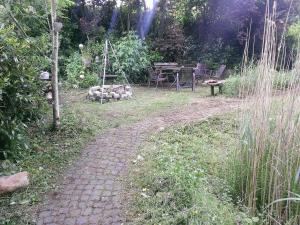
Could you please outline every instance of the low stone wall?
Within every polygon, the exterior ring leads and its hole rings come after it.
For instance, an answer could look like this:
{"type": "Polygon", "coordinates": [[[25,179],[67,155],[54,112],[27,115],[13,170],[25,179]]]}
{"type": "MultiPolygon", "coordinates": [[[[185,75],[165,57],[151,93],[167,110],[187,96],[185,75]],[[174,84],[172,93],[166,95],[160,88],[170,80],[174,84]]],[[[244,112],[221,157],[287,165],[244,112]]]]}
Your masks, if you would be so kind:
{"type": "Polygon", "coordinates": [[[101,101],[101,99],[102,99],[107,102],[111,100],[122,100],[127,99],[125,100],[132,98],[132,88],[128,85],[106,85],[102,86],[95,86],[90,88],[88,94],[87,98],[93,101],[101,101]]]}

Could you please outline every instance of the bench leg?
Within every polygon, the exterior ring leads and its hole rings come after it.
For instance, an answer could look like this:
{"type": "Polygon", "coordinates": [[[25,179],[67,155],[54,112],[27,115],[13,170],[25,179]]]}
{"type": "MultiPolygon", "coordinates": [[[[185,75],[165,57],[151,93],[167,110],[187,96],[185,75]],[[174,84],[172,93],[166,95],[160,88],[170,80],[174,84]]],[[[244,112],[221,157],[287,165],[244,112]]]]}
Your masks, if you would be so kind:
{"type": "Polygon", "coordinates": [[[211,95],[214,96],[215,95],[214,92],[214,86],[210,86],[211,88],[211,95]]]}

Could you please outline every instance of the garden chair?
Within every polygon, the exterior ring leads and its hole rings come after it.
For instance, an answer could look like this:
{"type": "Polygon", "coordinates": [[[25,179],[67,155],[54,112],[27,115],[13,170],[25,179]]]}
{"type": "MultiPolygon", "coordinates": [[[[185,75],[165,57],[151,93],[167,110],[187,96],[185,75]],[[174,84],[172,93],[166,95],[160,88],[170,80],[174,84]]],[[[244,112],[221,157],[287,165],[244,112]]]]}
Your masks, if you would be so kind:
{"type": "Polygon", "coordinates": [[[205,64],[197,63],[197,67],[193,69],[195,70],[194,71],[196,82],[197,85],[200,79],[203,83],[206,79],[210,78],[212,74],[211,70],[207,69],[207,68],[205,64]]]}
{"type": "Polygon", "coordinates": [[[221,65],[217,71],[212,73],[212,76],[211,74],[210,79],[214,79],[218,80],[223,79],[225,73],[226,67],[226,65],[221,65]]]}
{"type": "Polygon", "coordinates": [[[162,76],[164,75],[159,72],[160,71],[155,71],[152,67],[148,68],[148,72],[149,76],[148,81],[148,87],[150,87],[151,83],[151,82],[156,84],[156,88],[157,88],[160,81],[161,84],[163,88],[163,82],[167,80],[169,78],[166,76],[162,76]]]}
{"type": "Polygon", "coordinates": [[[192,67],[186,67],[186,66],[182,68],[180,72],[180,77],[179,84],[181,88],[188,88],[192,87],[193,77],[193,72],[194,68],[192,67]]]}

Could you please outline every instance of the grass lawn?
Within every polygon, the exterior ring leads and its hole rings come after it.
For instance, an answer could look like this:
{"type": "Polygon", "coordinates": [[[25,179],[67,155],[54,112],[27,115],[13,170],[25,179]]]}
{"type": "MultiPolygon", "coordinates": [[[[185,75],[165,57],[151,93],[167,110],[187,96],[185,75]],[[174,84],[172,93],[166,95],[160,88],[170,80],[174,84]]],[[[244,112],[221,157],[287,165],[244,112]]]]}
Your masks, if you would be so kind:
{"type": "Polygon", "coordinates": [[[229,192],[229,188],[225,181],[224,176],[228,175],[226,171],[226,161],[228,153],[238,143],[236,132],[236,122],[231,114],[226,116],[216,117],[194,124],[174,127],[163,132],[155,135],[151,138],[146,146],[139,153],[144,159],[131,167],[131,181],[128,185],[129,190],[134,189],[133,198],[130,209],[127,216],[131,224],[159,224],[163,225],[172,224],[208,224],[223,225],[244,224],[256,224],[258,218],[252,218],[247,216],[246,210],[239,209],[233,204],[229,192]]]}
{"type": "Polygon", "coordinates": [[[22,156],[18,162],[12,162],[6,161],[2,163],[1,175],[6,175],[22,171],[28,171],[30,175],[30,185],[28,188],[6,195],[0,197],[0,224],[34,224],[34,216],[37,208],[45,193],[56,188],[56,180],[63,171],[67,167],[74,161],[89,140],[107,129],[129,123],[133,123],[146,117],[154,115],[163,111],[170,110],[192,103],[195,99],[209,95],[209,89],[205,88],[198,88],[197,92],[193,93],[189,90],[185,90],[178,92],[163,90],[157,90],[145,88],[135,88],[135,98],[131,100],[117,102],[101,105],[97,102],[90,102],[85,99],[87,90],[73,90],[62,93],[62,98],[61,127],[59,131],[55,132],[51,131],[50,126],[51,111],[41,120],[30,128],[31,150],[20,153],[22,156]]]}

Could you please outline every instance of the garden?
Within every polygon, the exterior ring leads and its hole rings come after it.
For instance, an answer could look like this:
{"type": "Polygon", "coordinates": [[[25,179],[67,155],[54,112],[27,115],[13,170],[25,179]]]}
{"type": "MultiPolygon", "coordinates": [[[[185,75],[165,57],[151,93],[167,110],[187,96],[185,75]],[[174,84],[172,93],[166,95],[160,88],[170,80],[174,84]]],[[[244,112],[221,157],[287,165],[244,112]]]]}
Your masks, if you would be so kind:
{"type": "Polygon", "coordinates": [[[28,0],[22,1],[0,0],[0,224],[7,225],[36,224],[86,225],[131,224],[201,224],[248,225],[279,224],[300,225],[300,156],[299,152],[300,108],[300,3],[292,0],[179,0],[93,0],[28,0]]]}

